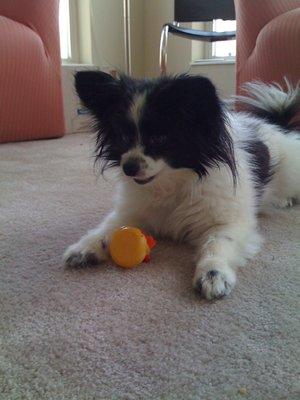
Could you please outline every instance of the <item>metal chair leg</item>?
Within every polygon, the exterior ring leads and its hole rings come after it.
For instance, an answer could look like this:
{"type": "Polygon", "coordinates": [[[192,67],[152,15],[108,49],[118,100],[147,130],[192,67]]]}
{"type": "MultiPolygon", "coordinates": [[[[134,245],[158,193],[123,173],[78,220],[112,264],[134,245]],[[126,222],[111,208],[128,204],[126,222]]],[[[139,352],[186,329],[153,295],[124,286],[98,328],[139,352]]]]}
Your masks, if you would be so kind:
{"type": "Polygon", "coordinates": [[[166,75],[167,69],[167,52],[168,38],[169,28],[166,24],[166,26],[164,26],[161,33],[160,46],[159,57],[159,61],[160,71],[162,76],[166,75]]]}

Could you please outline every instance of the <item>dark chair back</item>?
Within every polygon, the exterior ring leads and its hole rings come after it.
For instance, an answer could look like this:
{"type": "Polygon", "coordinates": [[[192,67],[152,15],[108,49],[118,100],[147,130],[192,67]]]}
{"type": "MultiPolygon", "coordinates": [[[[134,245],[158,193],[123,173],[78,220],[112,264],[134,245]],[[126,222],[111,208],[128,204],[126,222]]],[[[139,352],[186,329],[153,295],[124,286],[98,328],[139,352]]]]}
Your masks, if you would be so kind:
{"type": "Polygon", "coordinates": [[[233,20],[235,19],[235,15],[234,0],[174,0],[175,4],[175,11],[174,20],[177,22],[191,22],[210,21],[214,19],[233,20]]]}

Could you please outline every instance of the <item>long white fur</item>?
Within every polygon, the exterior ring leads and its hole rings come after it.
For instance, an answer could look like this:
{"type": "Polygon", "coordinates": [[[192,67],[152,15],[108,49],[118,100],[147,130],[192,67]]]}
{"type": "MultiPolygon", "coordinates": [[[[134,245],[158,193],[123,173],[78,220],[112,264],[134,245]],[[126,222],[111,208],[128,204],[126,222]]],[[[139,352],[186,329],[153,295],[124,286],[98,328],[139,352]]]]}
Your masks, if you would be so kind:
{"type": "Polygon", "coordinates": [[[284,78],[287,90],[285,91],[280,84],[275,82],[270,84],[263,83],[260,81],[255,81],[249,82],[243,85],[243,87],[247,94],[247,96],[240,95],[238,96],[233,96],[237,101],[248,104],[262,110],[273,112],[281,112],[292,105],[300,101],[300,82],[294,87],[287,78],[284,78]]]}
{"type": "MultiPolygon", "coordinates": [[[[99,260],[107,259],[108,255],[107,245],[114,230],[123,225],[137,226],[157,236],[164,236],[177,241],[186,241],[194,247],[194,251],[187,263],[195,263],[196,267],[193,284],[197,286],[201,280],[203,296],[210,299],[229,294],[236,282],[236,268],[245,264],[259,249],[262,240],[257,228],[257,200],[254,186],[255,178],[250,168],[252,160],[242,145],[243,140],[260,138],[268,146],[272,161],[276,166],[275,174],[265,191],[262,201],[263,206],[273,204],[283,207],[289,205],[292,199],[300,200],[300,144],[298,133],[285,135],[282,130],[261,120],[243,113],[228,112],[228,128],[233,140],[238,173],[237,187],[233,187],[231,174],[227,167],[211,168],[208,175],[201,181],[193,171],[186,169],[173,169],[161,160],[156,161],[145,156],[140,145],[134,152],[145,160],[144,177],[156,175],[153,181],[145,185],[139,185],[130,178],[120,174],[114,210],[110,213],[99,227],[91,231],[78,242],[68,248],[65,254],[66,261],[72,254],[96,254],[99,260]],[[219,274],[209,274],[216,270],[219,274]]],[[[130,154],[124,154],[123,163],[130,154]]]]}

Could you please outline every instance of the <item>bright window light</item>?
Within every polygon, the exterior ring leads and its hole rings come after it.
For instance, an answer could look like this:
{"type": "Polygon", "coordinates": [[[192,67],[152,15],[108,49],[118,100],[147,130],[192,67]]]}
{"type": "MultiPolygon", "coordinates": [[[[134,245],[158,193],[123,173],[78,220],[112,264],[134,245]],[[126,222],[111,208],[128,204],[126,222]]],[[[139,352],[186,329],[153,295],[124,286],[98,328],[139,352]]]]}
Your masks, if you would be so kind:
{"type": "MultiPolygon", "coordinates": [[[[229,41],[213,42],[212,47],[212,58],[228,58],[236,56],[236,40],[227,40],[229,41]]],[[[213,31],[219,32],[232,31],[236,31],[236,20],[225,20],[218,19],[213,21],[213,31]]]]}
{"type": "Polygon", "coordinates": [[[60,41],[61,57],[63,60],[67,60],[71,59],[71,54],[70,31],[70,19],[69,0],[60,0],[59,13],[59,19],[60,41]]]}

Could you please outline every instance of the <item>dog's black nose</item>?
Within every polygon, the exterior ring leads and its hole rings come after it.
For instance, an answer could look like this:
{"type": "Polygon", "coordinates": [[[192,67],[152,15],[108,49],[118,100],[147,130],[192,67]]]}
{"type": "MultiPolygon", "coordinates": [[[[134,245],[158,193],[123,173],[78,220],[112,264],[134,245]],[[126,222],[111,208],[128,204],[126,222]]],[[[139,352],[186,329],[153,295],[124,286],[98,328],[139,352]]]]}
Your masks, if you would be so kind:
{"type": "Polygon", "coordinates": [[[129,160],[123,165],[123,169],[124,173],[128,176],[136,176],[140,169],[140,166],[138,162],[137,161],[133,161],[129,160]]]}

